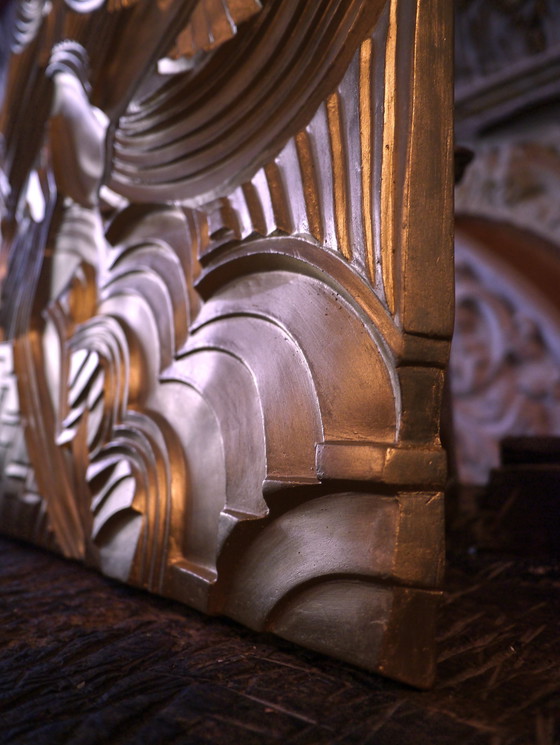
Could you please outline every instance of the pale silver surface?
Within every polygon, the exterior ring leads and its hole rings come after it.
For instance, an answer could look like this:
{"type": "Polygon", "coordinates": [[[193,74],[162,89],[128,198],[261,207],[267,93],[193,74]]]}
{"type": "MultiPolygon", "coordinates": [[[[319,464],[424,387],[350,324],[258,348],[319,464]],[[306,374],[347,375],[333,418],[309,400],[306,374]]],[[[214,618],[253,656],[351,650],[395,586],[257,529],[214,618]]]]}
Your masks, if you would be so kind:
{"type": "MultiPolygon", "coordinates": [[[[5,175],[10,187],[3,219],[3,327],[6,384],[18,377],[20,418],[36,483],[32,491],[24,478],[8,483],[0,496],[1,528],[90,563],[107,574],[287,638],[419,686],[430,685],[434,674],[433,627],[444,565],[442,494],[446,470],[439,434],[440,403],[452,324],[451,184],[452,180],[450,6],[446,1],[361,0],[203,1],[115,2],[88,14],[88,3],[55,3],[34,40],[14,59],[1,125],[6,141],[5,175]],[[126,13],[126,32],[117,22],[126,13]]],[[[4,442],[18,434],[1,426],[4,442]]]]}

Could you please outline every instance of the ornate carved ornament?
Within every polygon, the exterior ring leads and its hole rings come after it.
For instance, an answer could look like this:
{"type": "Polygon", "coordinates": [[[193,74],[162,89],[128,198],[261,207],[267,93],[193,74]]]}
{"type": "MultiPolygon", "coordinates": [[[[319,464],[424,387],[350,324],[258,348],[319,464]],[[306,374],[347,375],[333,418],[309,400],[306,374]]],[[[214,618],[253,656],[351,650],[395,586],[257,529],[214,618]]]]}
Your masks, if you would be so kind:
{"type": "Polygon", "coordinates": [[[559,74],[560,70],[560,5],[554,0],[456,0],[456,120],[458,135],[465,138],[488,126],[496,124],[529,107],[560,98],[559,74]]]}
{"type": "Polygon", "coordinates": [[[4,462],[0,514],[1,528],[92,564],[111,576],[175,598],[416,685],[429,685],[433,678],[433,626],[443,567],[442,493],[446,464],[439,438],[440,402],[452,324],[451,186],[453,161],[451,125],[450,4],[445,0],[323,0],[311,3],[298,0],[170,0],[105,2],[42,2],[17,31],[1,127],[5,137],[2,306],[3,358],[2,442],[4,462]]]}
{"type": "Polygon", "coordinates": [[[553,123],[535,124],[528,130],[503,134],[499,139],[489,138],[477,144],[476,155],[457,188],[455,196],[456,211],[459,216],[469,216],[484,217],[523,229],[556,245],[560,244],[560,216],[558,208],[558,193],[560,189],[560,127],[553,123]]]}
{"type": "Polygon", "coordinates": [[[512,229],[494,229],[506,246],[501,256],[471,230],[468,221],[459,221],[456,243],[457,280],[456,285],[456,324],[451,356],[450,374],[452,391],[456,457],[459,478],[463,483],[487,484],[491,469],[500,466],[500,441],[507,436],[560,435],[560,310],[542,277],[547,274],[557,291],[560,266],[557,258],[541,255],[543,248],[535,245],[531,255],[523,248],[527,260],[538,267],[535,272],[525,271],[518,265],[512,229]]]}

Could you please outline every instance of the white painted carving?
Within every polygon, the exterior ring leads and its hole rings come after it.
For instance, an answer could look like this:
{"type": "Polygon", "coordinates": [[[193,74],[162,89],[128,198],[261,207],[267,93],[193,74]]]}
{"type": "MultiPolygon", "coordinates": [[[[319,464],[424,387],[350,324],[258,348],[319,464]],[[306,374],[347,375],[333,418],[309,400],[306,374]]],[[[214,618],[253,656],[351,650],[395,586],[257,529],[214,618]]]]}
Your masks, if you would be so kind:
{"type": "Polygon", "coordinates": [[[509,265],[492,255],[482,246],[459,232],[456,247],[457,277],[456,296],[457,300],[455,333],[451,356],[451,377],[457,457],[460,481],[468,483],[486,483],[491,468],[499,464],[499,441],[507,435],[560,435],[560,314],[535,287],[509,265]]]}
{"type": "Polygon", "coordinates": [[[555,243],[560,241],[560,208],[558,196],[560,192],[560,126],[553,122],[529,129],[501,135],[499,140],[489,138],[474,146],[475,156],[456,192],[456,212],[460,215],[475,215],[503,221],[526,230],[555,243]]]}

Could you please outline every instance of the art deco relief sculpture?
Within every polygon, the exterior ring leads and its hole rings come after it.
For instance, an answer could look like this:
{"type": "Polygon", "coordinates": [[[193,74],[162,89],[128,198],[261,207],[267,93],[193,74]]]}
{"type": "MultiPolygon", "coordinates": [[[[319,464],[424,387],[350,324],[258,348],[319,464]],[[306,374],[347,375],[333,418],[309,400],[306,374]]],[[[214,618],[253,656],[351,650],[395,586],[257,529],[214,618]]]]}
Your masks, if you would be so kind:
{"type": "Polygon", "coordinates": [[[1,451],[0,529],[90,563],[111,576],[242,622],[418,686],[429,686],[434,676],[434,616],[441,588],[443,553],[442,491],[447,467],[439,438],[440,403],[452,324],[450,5],[446,0],[197,0],[56,0],[18,3],[1,125],[4,138],[2,247],[1,451]]]}

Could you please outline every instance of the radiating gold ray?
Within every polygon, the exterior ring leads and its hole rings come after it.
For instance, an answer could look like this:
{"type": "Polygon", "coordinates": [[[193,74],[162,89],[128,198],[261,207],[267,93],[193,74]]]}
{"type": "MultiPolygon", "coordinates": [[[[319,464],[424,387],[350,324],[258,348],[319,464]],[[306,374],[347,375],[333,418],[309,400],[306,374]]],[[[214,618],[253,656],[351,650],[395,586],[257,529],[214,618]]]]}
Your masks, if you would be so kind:
{"type": "Polygon", "coordinates": [[[396,0],[390,0],[390,15],[386,46],[385,65],[383,146],[382,153],[381,206],[380,222],[381,228],[381,240],[383,263],[383,278],[385,293],[390,312],[395,313],[395,293],[394,282],[395,260],[395,246],[396,234],[394,222],[395,214],[395,146],[396,124],[395,99],[396,89],[396,20],[397,4],[396,0]]]}
{"type": "Polygon", "coordinates": [[[337,238],[340,250],[347,260],[352,260],[352,248],[350,242],[348,227],[348,200],[346,178],[346,168],[344,148],[342,137],[340,102],[339,94],[335,91],[327,100],[327,112],[333,168],[334,193],[336,228],[337,238]]]}
{"type": "Polygon", "coordinates": [[[372,52],[373,44],[372,39],[368,37],[362,44],[360,50],[360,84],[359,88],[360,102],[360,135],[362,158],[362,216],[364,232],[364,245],[366,265],[371,281],[375,283],[375,264],[373,230],[372,169],[372,85],[371,76],[372,52]]]}

